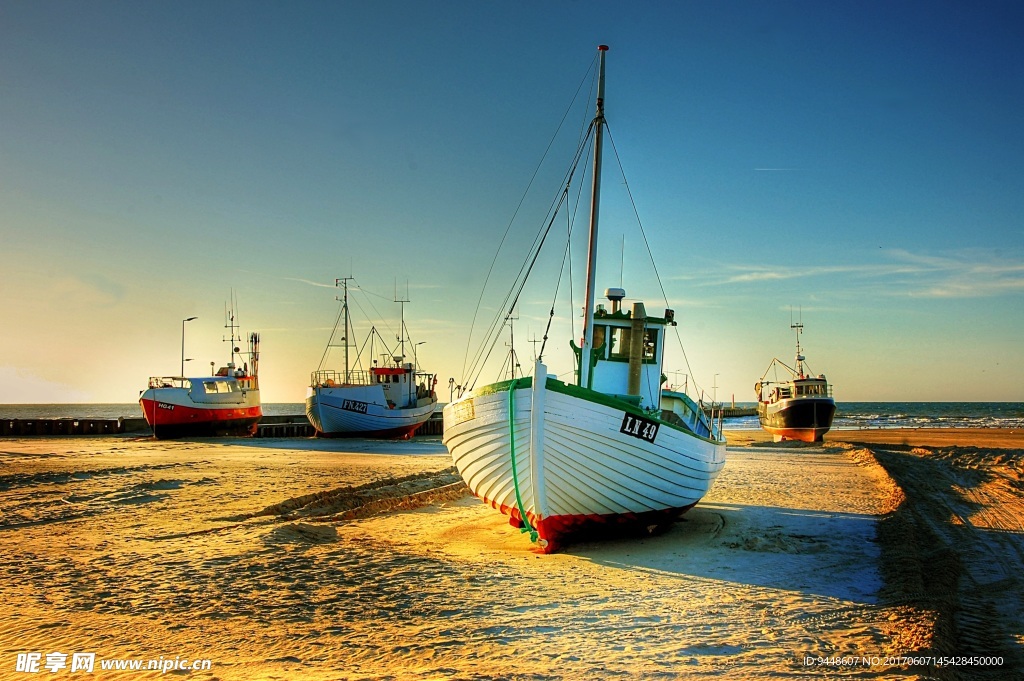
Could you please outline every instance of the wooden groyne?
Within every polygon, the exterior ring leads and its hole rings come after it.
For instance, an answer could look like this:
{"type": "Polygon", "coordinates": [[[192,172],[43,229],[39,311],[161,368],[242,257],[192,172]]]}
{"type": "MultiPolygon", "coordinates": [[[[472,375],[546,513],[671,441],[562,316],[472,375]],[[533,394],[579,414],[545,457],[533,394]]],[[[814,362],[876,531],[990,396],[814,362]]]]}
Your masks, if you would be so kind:
{"type": "Polygon", "coordinates": [[[416,432],[416,436],[439,436],[443,434],[443,417],[442,412],[436,411],[429,420],[420,427],[416,432]]]}
{"type": "MultiPolygon", "coordinates": [[[[714,410],[716,415],[716,417],[720,409],[724,418],[755,416],[757,413],[757,407],[724,407],[724,408],[716,406],[714,410]]],[[[711,410],[711,406],[704,406],[704,412],[710,414],[711,410]]]]}
{"type": "MultiPolygon", "coordinates": [[[[311,437],[315,435],[315,429],[304,416],[278,416],[274,417],[264,417],[259,423],[255,437],[262,438],[275,437],[311,437]]],[[[440,436],[443,431],[443,420],[441,412],[435,412],[430,419],[416,431],[416,436],[440,436]]]]}
{"type": "Polygon", "coordinates": [[[253,437],[262,438],[301,437],[311,437],[315,435],[315,429],[305,416],[278,416],[270,417],[264,416],[257,426],[257,430],[253,437]]]}
{"type": "MultiPolygon", "coordinates": [[[[148,434],[152,430],[144,418],[119,418],[113,419],[46,418],[40,419],[0,419],[0,437],[71,436],[110,435],[126,433],[148,434]]],[[[256,428],[255,438],[310,437],[315,436],[315,430],[304,415],[263,416],[256,428]]],[[[431,419],[418,429],[416,435],[439,436],[443,430],[443,420],[440,412],[436,412],[431,419]]]]}
{"type": "MultiPolygon", "coordinates": [[[[63,436],[108,435],[126,433],[146,434],[152,430],[144,418],[122,418],[113,419],[86,419],[64,418],[42,419],[0,419],[0,437],[63,436]]],[[[254,436],[258,438],[313,437],[316,431],[304,415],[263,416],[254,436]]],[[[443,415],[439,410],[417,430],[416,436],[440,436],[443,432],[443,415]]],[[[723,418],[757,415],[756,407],[724,407],[723,418]]]]}
{"type": "Polygon", "coordinates": [[[147,429],[149,428],[144,419],[91,419],[57,418],[55,419],[5,419],[0,422],[0,436],[32,436],[77,435],[105,435],[129,432],[135,430],[127,430],[126,426],[138,426],[133,422],[141,421],[141,425],[147,429]]]}
{"type": "MultiPolygon", "coordinates": [[[[0,419],[0,437],[68,436],[109,435],[127,433],[145,434],[152,430],[144,418],[128,418],[120,417],[116,419],[86,419],[64,418],[28,419],[0,419]]],[[[316,431],[304,415],[263,416],[254,436],[258,438],[313,437],[316,431]]],[[[443,415],[439,410],[417,430],[416,436],[440,436],[443,432],[443,415]]],[[[724,407],[724,418],[756,415],[756,407],[724,407]]]]}

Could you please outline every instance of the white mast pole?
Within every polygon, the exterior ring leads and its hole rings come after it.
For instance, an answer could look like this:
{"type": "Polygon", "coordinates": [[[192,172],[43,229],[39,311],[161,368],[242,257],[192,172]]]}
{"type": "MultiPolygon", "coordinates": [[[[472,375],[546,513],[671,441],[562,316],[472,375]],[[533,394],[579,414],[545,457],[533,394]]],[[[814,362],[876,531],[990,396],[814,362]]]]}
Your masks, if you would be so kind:
{"type": "Polygon", "coordinates": [[[340,282],[343,286],[343,309],[345,325],[344,328],[344,336],[345,346],[344,350],[345,362],[345,376],[344,381],[346,385],[350,382],[349,378],[349,323],[349,311],[347,299],[347,282],[351,277],[336,279],[336,287],[340,282]]]}
{"type": "Polygon", "coordinates": [[[604,123],[605,54],[608,49],[607,45],[599,45],[599,71],[596,110],[594,121],[595,133],[590,226],[586,293],[584,307],[585,320],[583,344],[581,349],[580,386],[589,389],[591,382],[591,356],[593,348],[594,323],[593,318],[595,299],[596,265],[598,234],[599,201],[602,155],[602,134],[604,123]]]}

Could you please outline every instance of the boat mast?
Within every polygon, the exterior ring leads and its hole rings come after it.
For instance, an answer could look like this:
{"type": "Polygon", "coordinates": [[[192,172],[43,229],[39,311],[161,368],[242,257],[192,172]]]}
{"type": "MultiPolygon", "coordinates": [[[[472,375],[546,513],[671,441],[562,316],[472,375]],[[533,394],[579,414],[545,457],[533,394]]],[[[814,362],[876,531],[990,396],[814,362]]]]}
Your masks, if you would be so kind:
{"type": "Polygon", "coordinates": [[[400,334],[398,338],[400,345],[399,359],[399,364],[404,363],[405,354],[404,353],[405,336],[404,309],[404,304],[411,301],[408,298],[408,281],[406,295],[404,298],[399,298],[397,288],[397,280],[396,278],[395,289],[395,302],[400,303],[400,334]]]}
{"type": "Polygon", "coordinates": [[[340,282],[343,287],[343,312],[345,321],[344,334],[345,377],[344,382],[347,386],[349,382],[349,323],[349,309],[347,301],[347,282],[353,277],[345,277],[336,280],[336,288],[340,282]]]}
{"type": "Polygon", "coordinates": [[[596,264],[598,233],[599,201],[602,155],[602,135],[604,124],[605,54],[609,47],[605,45],[599,45],[599,68],[596,113],[593,123],[595,132],[591,208],[586,290],[584,308],[585,317],[583,342],[580,359],[580,387],[589,388],[591,383],[591,356],[593,349],[596,264]]]}

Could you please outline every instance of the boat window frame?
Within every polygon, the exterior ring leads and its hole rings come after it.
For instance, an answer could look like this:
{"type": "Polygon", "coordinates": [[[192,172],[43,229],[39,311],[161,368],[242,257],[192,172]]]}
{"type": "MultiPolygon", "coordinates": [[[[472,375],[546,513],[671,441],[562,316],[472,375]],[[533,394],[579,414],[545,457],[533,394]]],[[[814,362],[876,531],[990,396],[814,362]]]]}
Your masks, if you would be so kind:
{"type": "Polygon", "coordinates": [[[203,391],[205,395],[227,394],[243,392],[237,380],[232,379],[230,380],[202,380],[203,391]]]}
{"type": "Polygon", "coordinates": [[[594,323],[593,347],[595,355],[598,360],[608,360],[608,351],[609,345],[607,341],[608,337],[608,331],[609,325],[594,323]]]}
{"type": "MultiPolygon", "coordinates": [[[[609,326],[612,330],[611,339],[609,346],[600,358],[610,361],[629,363],[629,349],[623,354],[618,353],[614,350],[623,344],[622,336],[632,332],[632,328],[627,326],[609,326]]],[[[655,326],[644,326],[643,331],[643,350],[641,359],[643,364],[656,364],[658,360],[658,346],[660,329],[655,326]]],[[[595,324],[595,340],[597,326],[595,324]]]]}

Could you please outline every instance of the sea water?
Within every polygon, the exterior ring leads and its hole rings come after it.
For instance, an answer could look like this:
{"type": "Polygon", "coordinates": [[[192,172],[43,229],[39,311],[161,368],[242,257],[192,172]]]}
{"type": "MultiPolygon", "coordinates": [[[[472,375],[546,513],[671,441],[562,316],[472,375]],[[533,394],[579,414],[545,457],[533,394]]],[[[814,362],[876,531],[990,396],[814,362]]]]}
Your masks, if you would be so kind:
{"type": "MultiPolygon", "coordinates": [[[[94,419],[143,418],[143,414],[139,403],[84,403],[82,404],[0,404],[0,419],[50,419],[61,418],[94,419]]],[[[262,403],[264,416],[294,415],[305,418],[305,408],[303,403],[262,403]]]]}
{"type": "MultiPolygon", "coordinates": [[[[839,430],[886,428],[1024,428],[1024,403],[1016,402],[837,402],[832,428],[839,430]]],[[[757,416],[726,418],[723,426],[728,429],[760,429],[757,416]]],[[[737,403],[736,406],[755,407],[756,403],[737,403]]]]}
{"type": "MultiPolygon", "coordinates": [[[[838,402],[832,429],[899,428],[1024,428],[1024,403],[1016,402],[838,402]]],[[[122,404],[0,404],[0,419],[29,419],[62,418],[95,419],[143,418],[139,403],[122,404]]],[[[263,403],[264,415],[304,417],[305,412],[303,403],[263,403]]],[[[726,418],[723,425],[728,429],[760,429],[757,416],[726,418]]],[[[736,403],[737,407],[753,407],[755,403],[736,403]]]]}

